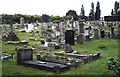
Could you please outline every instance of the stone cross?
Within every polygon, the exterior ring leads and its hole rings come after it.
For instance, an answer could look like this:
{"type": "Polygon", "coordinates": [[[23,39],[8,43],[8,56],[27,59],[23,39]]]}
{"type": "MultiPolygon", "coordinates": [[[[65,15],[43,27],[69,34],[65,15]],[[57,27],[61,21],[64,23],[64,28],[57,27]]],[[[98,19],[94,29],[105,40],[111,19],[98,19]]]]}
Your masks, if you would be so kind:
{"type": "Polygon", "coordinates": [[[10,24],[10,32],[13,33],[13,26],[14,25],[10,24]]]}

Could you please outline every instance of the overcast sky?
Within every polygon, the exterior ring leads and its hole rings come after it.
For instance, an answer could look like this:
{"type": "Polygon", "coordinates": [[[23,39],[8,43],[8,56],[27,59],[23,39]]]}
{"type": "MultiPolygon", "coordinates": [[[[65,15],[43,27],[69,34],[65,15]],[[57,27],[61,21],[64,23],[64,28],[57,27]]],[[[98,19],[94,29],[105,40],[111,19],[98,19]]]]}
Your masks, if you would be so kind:
{"type": "Polygon", "coordinates": [[[66,11],[67,12],[70,10],[75,10],[79,16],[80,13],[82,4],[84,5],[85,13],[86,16],[88,16],[91,8],[91,4],[93,1],[95,9],[96,9],[96,7],[97,1],[99,1],[100,2],[101,16],[109,15],[111,14],[111,10],[115,7],[114,6],[115,1],[119,1],[119,0],[2,0],[0,3],[0,13],[3,14],[1,13],[8,14],[20,14],[35,15],[40,15],[45,14],[57,16],[55,15],[64,16],[66,15],[66,11]]]}

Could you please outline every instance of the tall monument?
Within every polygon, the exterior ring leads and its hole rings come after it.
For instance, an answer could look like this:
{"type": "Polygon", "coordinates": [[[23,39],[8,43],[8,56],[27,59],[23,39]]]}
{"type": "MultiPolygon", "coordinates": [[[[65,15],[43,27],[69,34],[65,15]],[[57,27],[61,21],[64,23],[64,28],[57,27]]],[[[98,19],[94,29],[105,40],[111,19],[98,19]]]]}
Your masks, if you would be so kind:
{"type": "Polygon", "coordinates": [[[6,41],[18,41],[19,39],[15,33],[14,34],[13,28],[13,24],[10,24],[10,31],[6,39],[6,41]]]}
{"type": "Polygon", "coordinates": [[[21,17],[20,20],[20,26],[23,27],[24,27],[24,18],[21,17]]]}

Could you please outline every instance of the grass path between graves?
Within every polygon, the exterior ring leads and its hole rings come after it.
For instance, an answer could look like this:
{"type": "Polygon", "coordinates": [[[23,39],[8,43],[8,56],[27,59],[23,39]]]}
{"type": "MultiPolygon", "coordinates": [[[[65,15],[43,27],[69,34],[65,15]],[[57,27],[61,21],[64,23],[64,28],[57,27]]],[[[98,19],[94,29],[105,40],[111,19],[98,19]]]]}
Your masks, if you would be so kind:
{"type": "MultiPolygon", "coordinates": [[[[97,52],[100,52],[101,54],[101,58],[95,61],[92,61],[86,64],[80,66],[76,68],[73,68],[68,71],[58,74],[59,75],[115,75],[115,73],[111,71],[109,73],[107,70],[107,66],[106,68],[105,62],[108,57],[118,56],[118,41],[114,39],[113,39],[103,38],[105,39],[92,40],[88,42],[84,42],[84,44],[77,44],[71,47],[76,51],[79,51],[80,53],[87,54],[93,54],[97,52]],[[99,48],[100,46],[104,46],[106,48],[99,48]]],[[[38,70],[40,69],[35,69],[28,67],[22,66],[18,66],[16,63],[16,59],[11,59],[7,60],[4,60],[2,63],[2,74],[5,75],[55,75],[57,74],[48,71],[38,70]]],[[[15,45],[10,45],[3,43],[2,46],[2,51],[8,53],[16,52],[15,51],[15,45]]],[[[29,41],[31,45],[36,43],[37,42],[31,41],[29,41]]],[[[25,40],[29,38],[25,38],[24,37],[25,36],[21,36],[21,40],[23,38],[25,39],[22,40],[25,40]]],[[[29,36],[29,34],[25,34],[27,35],[25,37],[29,36]]],[[[58,50],[56,51],[61,51],[59,50],[58,50]]]]}

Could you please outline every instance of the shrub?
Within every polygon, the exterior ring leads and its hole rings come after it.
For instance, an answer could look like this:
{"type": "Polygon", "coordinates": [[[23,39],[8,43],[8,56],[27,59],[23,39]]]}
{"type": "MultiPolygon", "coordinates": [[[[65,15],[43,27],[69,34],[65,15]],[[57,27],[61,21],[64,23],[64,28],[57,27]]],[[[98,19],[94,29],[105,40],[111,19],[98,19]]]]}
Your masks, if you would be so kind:
{"type": "Polygon", "coordinates": [[[120,65],[118,61],[118,58],[116,57],[111,57],[107,58],[106,64],[108,69],[108,70],[112,70],[113,71],[118,75],[120,75],[120,65]]]}

